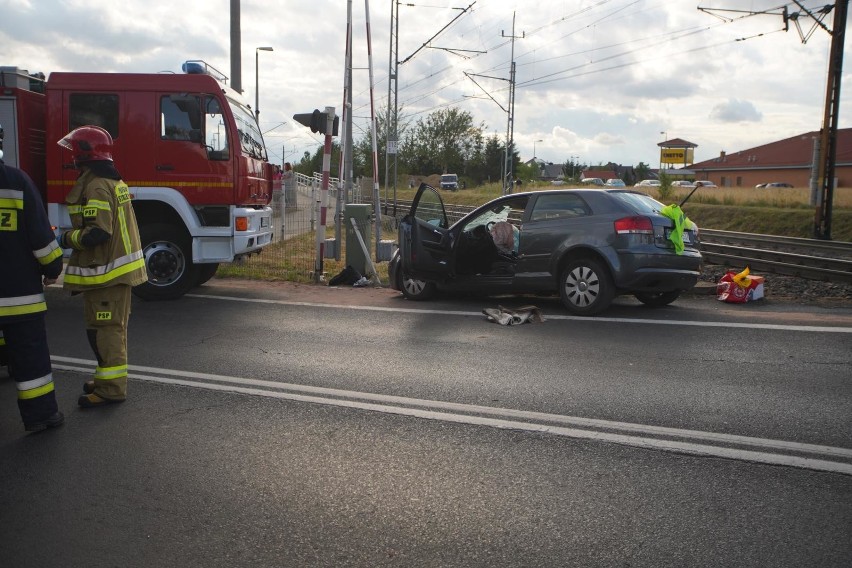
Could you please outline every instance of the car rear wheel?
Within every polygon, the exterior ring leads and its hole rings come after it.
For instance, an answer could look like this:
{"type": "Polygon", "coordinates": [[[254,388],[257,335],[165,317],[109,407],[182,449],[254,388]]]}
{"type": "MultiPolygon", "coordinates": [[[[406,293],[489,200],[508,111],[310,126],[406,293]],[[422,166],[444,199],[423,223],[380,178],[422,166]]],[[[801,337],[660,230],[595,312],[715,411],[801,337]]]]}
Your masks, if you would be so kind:
{"type": "Polygon", "coordinates": [[[412,278],[405,274],[400,273],[399,280],[399,287],[403,294],[408,299],[417,301],[428,300],[435,294],[435,285],[434,283],[412,278]]]}
{"type": "Polygon", "coordinates": [[[659,292],[654,293],[648,292],[635,293],[635,297],[644,304],[653,307],[662,307],[670,304],[679,298],[681,291],[676,289],[675,291],[659,292]]]}
{"type": "Polygon", "coordinates": [[[609,307],[615,295],[615,288],[608,271],[602,263],[596,260],[583,258],[571,261],[562,272],[560,279],[560,296],[563,303],[568,310],[577,315],[588,316],[597,314],[609,307]]]}

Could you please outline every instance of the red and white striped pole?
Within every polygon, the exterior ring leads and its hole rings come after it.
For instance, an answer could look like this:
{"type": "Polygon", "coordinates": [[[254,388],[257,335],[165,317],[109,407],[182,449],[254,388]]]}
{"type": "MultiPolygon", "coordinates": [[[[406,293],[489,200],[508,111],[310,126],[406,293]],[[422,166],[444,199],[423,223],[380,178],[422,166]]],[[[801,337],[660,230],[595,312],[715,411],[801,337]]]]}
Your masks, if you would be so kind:
{"type": "Polygon", "coordinates": [[[325,136],[322,171],[322,179],[318,204],[320,213],[319,218],[320,222],[316,235],[316,254],[314,274],[314,279],[315,283],[321,282],[323,278],[323,266],[325,250],[328,192],[330,180],[330,170],[332,147],[333,126],[335,115],[335,107],[325,107],[325,113],[326,117],[325,136]]]}
{"type": "Polygon", "coordinates": [[[379,182],[378,161],[377,138],[377,125],[375,108],[371,34],[369,0],[365,0],[366,26],[368,53],[369,86],[371,117],[372,145],[373,185],[373,194],[372,199],[374,211],[375,225],[375,248],[377,261],[379,258],[380,252],[381,230],[381,213],[379,205],[379,182]]]}

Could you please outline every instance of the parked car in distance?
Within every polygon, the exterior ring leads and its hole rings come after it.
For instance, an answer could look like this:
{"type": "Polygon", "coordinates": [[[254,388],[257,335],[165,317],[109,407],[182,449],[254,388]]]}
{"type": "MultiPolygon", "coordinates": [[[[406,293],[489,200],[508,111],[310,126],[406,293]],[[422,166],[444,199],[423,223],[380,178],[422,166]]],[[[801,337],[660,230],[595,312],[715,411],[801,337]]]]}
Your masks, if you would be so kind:
{"type": "Polygon", "coordinates": [[[626,185],[624,181],[618,178],[610,178],[612,179],[608,179],[605,183],[605,186],[610,187],[626,187],[626,185]]]}
{"type": "Polygon", "coordinates": [[[658,180],[652,179],[647,179],[641,181],[634,186],[637,187],[660,187],[662,183],[658,180]]]}
{"type": "Polygon", "coordinates": [[[585,178],[581,179],[581,184],[589,185],[604,186],[604,181],[600,178],[585,178]]]}
{"type": "Polygon", "coordinates": [[[663,204],[639,191],[612,188],[555,189],[502,196],[483,204],[450,226],[440,192],[422,183],[409,212],[399,223],[397,248],[388,265],[390,285],[410,300],[427,300],[438,290],[473,292],[484,294],[558,294],[567,311],[589,317],[608,308],[616,295],[631,294],[648,306],[666,306],[696,284],[700,273],[701,255],[698,249],[698,229],[690,220],[682,233],[683,251],[678,254],[670,237],[675,229],[674,221],[661,213],[663,204]]]}
{"type": "Polygon", "coordinates": [[[795,187],[792,184],[784,182],[773,182],[765,184],[765,188],[791,188],[795,187]]]}
{"type": "Polygon", "coordinates": [[[695,182],[693,186],[696,187],[717,188],[719,187],[713,182],[708,180],[700,180],[695,182]]]}
{"type": "Polygon", "coordinates": [[[457,174],[442,174],[440,180],[440,185],[441,189],[447,189],[453,191],[459,190],[459,182],[457,174]]]}
{"type": "Polygon", "coordinates": [[[671,182],[671,187],[694,187],[694,183],[687,180],[676,180],[671,182]]]}
{"type": "Polygon", "coordinates": [[[765,183],[759,183],[761,184],[756,184],[755,187],[756,189],[765,188],[767,184],[765,183]]]}

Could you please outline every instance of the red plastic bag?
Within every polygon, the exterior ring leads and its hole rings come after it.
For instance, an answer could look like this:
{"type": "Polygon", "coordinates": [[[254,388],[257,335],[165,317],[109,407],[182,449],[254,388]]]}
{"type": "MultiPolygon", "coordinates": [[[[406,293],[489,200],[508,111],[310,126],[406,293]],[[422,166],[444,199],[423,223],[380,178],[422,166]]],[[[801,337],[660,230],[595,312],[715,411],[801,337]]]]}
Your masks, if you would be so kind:
{"type": "Polygon", "coordinates": [[[735,273],[730,271],[723,275],[717,285],[717,300],[730,303],[744,303],[760,299],[764,297],[764,277],[750,275],[748,266],[746,269],[739,273],[735,273]]]}

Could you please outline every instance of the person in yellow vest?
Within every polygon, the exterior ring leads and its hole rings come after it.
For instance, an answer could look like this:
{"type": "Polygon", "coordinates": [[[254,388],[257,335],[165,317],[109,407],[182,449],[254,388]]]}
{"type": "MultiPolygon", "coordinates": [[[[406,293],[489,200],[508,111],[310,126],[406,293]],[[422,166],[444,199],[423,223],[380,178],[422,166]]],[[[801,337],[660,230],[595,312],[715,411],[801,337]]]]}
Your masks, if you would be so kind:
{"type": "Polygon", "coordinates": [[[139,233],[128,187],[114,166],[112,154],[113,140],[108,131],[96,126],[83,126],[73,130],[57,143],[72,152],[75,165],[81,173],[66,199],[73,229],[60,234],[59,241],[63,247],[72,249],[64,279],[64,289],[83,294],[86,329],[89,342],[97,359],[97,366],[93,379],[85,382],[77,404],[84,408],[92,408],[125,401],[127,393],[127,334],[131,303],[131,287],[148,281],[139,233]]]}

